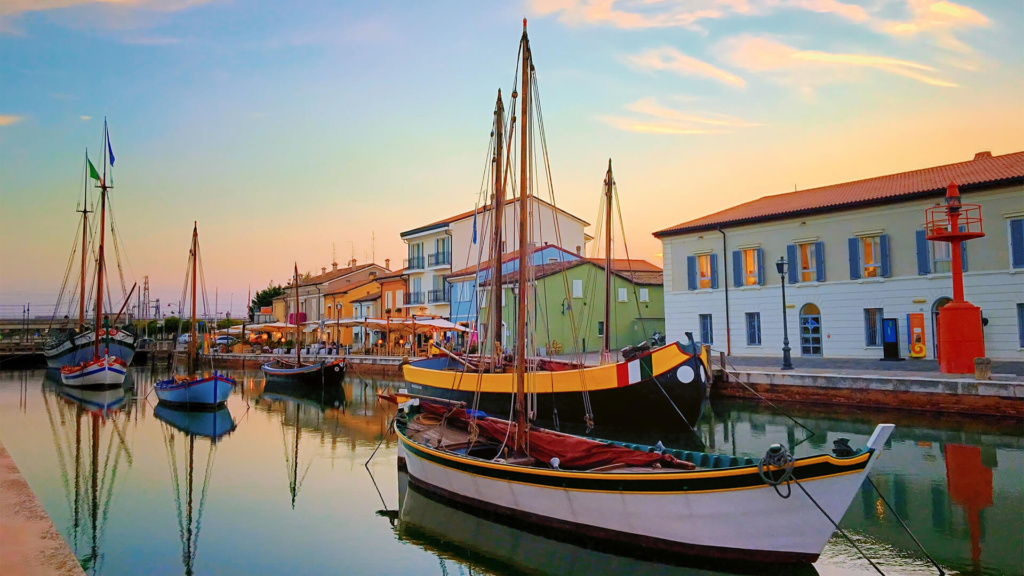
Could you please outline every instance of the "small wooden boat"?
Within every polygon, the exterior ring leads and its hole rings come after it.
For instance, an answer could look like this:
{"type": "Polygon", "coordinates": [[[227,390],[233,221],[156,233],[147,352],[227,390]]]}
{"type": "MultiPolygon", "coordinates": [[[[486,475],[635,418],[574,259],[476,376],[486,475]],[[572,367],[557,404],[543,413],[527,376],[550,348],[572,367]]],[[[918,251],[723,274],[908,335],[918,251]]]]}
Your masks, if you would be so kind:
{"type": "MultiPolygon", "coordinates": [[[[301,346],[298,340],[298,329],[296,329],[296,356],[294,361],[283,358],[277,358],[261,366],[262,371],[268,380],[285,380],[315,386],[330,386],[339,385],[344,379],[346,368],[346,364],[343,359],[323,360],[313,363],[303,363],[301,357],[301,346]]],[[[299,310],[299,277],[296,263],[294,271],[295,305],[299,310]]]]}
{"type": "Polygon", "coordinates": [[[173,375],[169,378],[158,382],[154,386],[159,402],[192,409],[208,409],[224,406],[236,383],[233,379],[214,370],[212,375],[199,373],[197,369],[198,350],[197,345],[198,334],[197,327],[197,273],[199,266],[199,248],[197,223],[194,224],[186,286],[191,279],[191,311],[190,334],[188,345],[188,375],[173,375]]]}
{"type": "Polygon", "coordinates": [[[66,366],[61,368],[60,373],[61,381],[65,386],[81,388],[106,388],[121,387],[124,382],[127,370],[127,363],[112,355],[105,354],[89,362],[84,362],[76,366],[66,366]]]}

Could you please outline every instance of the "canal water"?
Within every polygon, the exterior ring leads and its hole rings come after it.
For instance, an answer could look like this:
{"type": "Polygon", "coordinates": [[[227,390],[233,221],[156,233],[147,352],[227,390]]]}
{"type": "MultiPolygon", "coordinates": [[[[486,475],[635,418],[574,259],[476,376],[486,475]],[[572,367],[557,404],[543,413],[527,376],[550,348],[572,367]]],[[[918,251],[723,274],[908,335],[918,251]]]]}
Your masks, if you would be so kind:
{"type": "MultiPolygon", "coordinates": [[[[222,412],[198,415],[157,408],[152,386],[158,375],[145,367],[133,369],[126,391],[72,395],[40,371],[0,372],[0,438],[89,575],[214,574],[521,575],[725,575],[713,564],[661,565],[561,543],[452,509],[407,488],[406,480],[396,472],[397,447],[394,436],[384,435],[388,416],[376,401],[376,392],[401,384],[348,377],[340,391],[311,395],[265,385],[259,372],[236,373],[241,384],[222,412]]],[[[787,444],[798,456],[828,450],[840,435],[862,446],[878,421],[891,421],[898,426],[871,476],[887,499],[948,574],[997,575],[1024,573],[1024,432],[1020,422],[897,413],[862,412],[843,407],[786,407],[813,435],[769,407],[747,402],[715,401],[697,428],[709,450],[759,458],[773,441],[787,444]]],[[[840,524],[886,575],[936,574],[877,494],[867,486],[857,497],[840,524]]],[[[777,574],[861,575],[878,573],[837,533],[814,566],[773,571],[777,574]]],[[[655,423],[645,432],[615,430],[598,422],[597,435],[687,447],[699,442],[672,423],[655,423]]]]}

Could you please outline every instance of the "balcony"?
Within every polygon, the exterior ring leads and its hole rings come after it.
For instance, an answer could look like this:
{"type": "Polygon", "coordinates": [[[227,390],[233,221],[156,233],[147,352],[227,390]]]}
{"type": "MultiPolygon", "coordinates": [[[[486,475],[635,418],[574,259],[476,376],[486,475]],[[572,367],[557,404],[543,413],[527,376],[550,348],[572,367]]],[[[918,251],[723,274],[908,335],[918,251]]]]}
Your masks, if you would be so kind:
{"type": "Polygon", "coordinates": [[[404,268],[407,270],[420,270],[424,269],[424,259],[422,255],[417,256],[405,259],[404,264],[404,268]]]}
{"type": "MultiPolygon", "coordinates": [[[[411,292],[406,294],[405,293],[404,302],[406,306],[416,305],[420,305],[424,304],[424,292],[411,292]]],[[[423,258],[420,258],[421,263],[423,258]]]]}
{"type": "Polygon", "coordinates": [[[450,290],[447,288],[443,289],[436,289],[428,291],[428,300],[430,304],[439,303],[447,303],[449,300],[450,290]]]}
{"type": "Polygon", "coordinates": [[[428,255],[428,260],[427,267],[444,266],[450,266],[452,261],[451,258],[451,251],[445,252],[436,252],[428,255]]]}

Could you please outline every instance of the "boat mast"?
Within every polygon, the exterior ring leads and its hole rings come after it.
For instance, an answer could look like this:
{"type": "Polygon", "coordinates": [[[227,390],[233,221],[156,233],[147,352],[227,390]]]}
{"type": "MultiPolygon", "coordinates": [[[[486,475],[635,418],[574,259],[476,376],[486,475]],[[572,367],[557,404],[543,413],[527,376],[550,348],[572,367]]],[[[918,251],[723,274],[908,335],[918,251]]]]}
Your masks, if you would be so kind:
{"type": "Polygon", "coordinates": [[[299,321],[300,316],[299,313],[299,277],[297,267],[297,263],[296,261],[294,272],[295,294],[295,315],[294,315],[296,331],[295,341],[296,351],[296,363],[301,366],[301,361],[299,321]]]}
{"type": "MultiPolygon", "coordinates": [[[[103,176],[100,182],[101,194],[101,209],[100,236],[98,248],[98,255],[96,271],[97,279],[96,315],[94,349],[94,358],[99,358],[99,346],[102,327],[104,259],[105,225],[105,210],[108,187],[107,182],[107,147],[104,145],[103,160],[103,176]]],[[[104,130],[104,143],[107,137],[107,127],[105,121],[104,130]]]]}
{"type": "Polygon", "coordinates": [[[515,406],[517,427],[515,449],[525,452],[526,428],[525,400],[526,360],[526,320],[527,308],[526,303],[528,276],[527,266],[528,262],[528,223],[529,213],[528,206],[530,185],[529,180],[529,147],[530,79],[532,63],[526,26],[527,22],[524,17],[521,45],[522,53],[522,89],[520,123],[520,175],[518,248],[519,252],[515,368],[517,386],[515,406]]]}
{"type": "Polygon", "coordinates": [[[502,294],[502,238],[503,216],[505,204],[505,193],[503,177],[503,138],[504,108],[499,88],[497,98],[495,116],[495,155],[493,159],[494,169],[494,196],[492,210],[493,231],[491,245],[493,256],[490,275],[492,292],[491,304],[492,316],[492,328],[494,336],[494,343],[491,353],[491,367],[496,370],[502,358],[501,351],[503,310],[500,305],[502,294]]]}
{"type": "Polygon", "coordinates": [[[194,227],[192,240],[191,253],[192,270],[191,271],[191,289],[192,293],[191,310],[190,335],[188,348],[189,360],[189,369],[190,373],[194,372],[196,367],[197,335],[198,337],[196,312],[197,310],[196,294],[197,286],[197,273],[198,241],[197,222],[194,221],[194,227]]]}
{"type": "Polygon", "coordinates": [[[606,231],[605,254],[605,291],[604,314],[604,330],[602,344],[601,363],[610,362],[611,303],[612,279],[612,207],[614,182],[612,172],[612,162],[610,158],[604,183],[605,187],[606,220],[605,225],[606,231]]]}
{"type": "MultiPolygon", "coordinates": [[[[86,278],[87,256],[88,212],[88,194],[87,196],[89,178],[87,173],[85,180],[87,181],[83,191],[82,222],[82,237],[80,281],[80,296],[79,301],[80,305],[78,326],[80,332],[84,331],[86,306],[85,302],[86,298],[86,278]]],[[[88,156],[86,151],[86,158],[88,164],[88,156]]]]}

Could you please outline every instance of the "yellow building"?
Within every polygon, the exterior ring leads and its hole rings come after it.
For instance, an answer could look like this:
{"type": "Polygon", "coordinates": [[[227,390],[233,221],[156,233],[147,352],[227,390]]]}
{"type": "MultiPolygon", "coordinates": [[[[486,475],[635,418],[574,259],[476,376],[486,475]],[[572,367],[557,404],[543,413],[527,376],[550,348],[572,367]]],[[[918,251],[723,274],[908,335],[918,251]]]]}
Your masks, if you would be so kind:
{"type": "Polygon", "coordinates": [[[353,327],[332,325],[330,320],[338,320],[353,319],[359,317],[359,305],[355,302],[362,298],[380,292],[382,288],[376,279],[369,280],[359,279],[339,286],[323,296],[326,325],[323,340],[337,342],[339,346],[348,346],[353,344],[353,327]]]}

